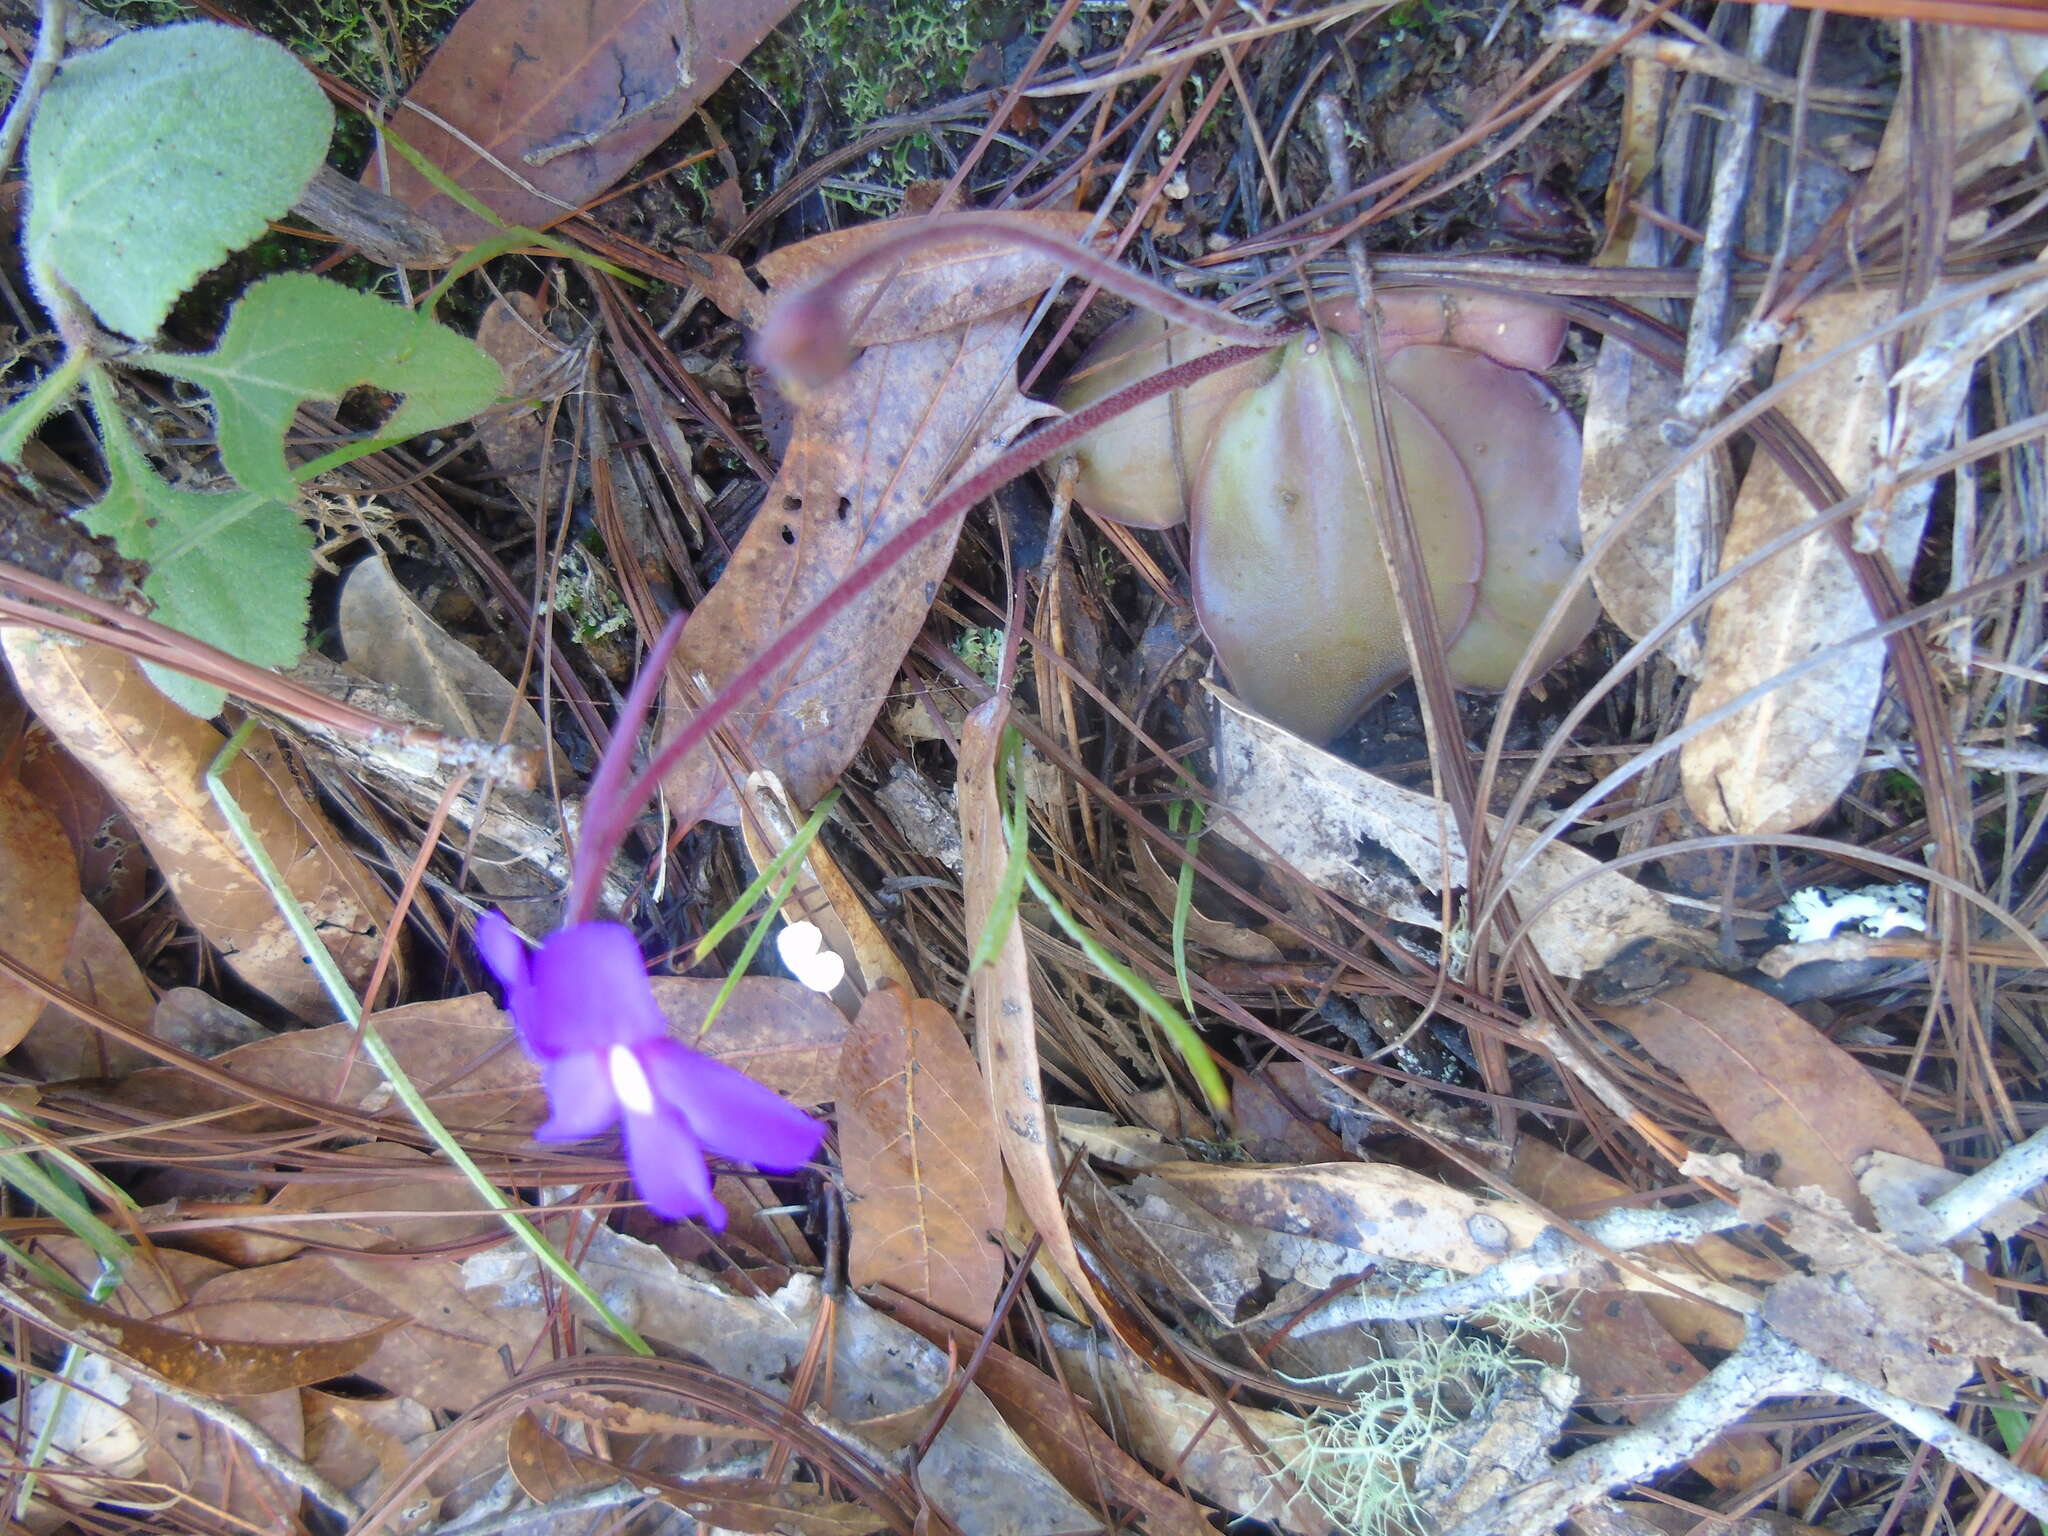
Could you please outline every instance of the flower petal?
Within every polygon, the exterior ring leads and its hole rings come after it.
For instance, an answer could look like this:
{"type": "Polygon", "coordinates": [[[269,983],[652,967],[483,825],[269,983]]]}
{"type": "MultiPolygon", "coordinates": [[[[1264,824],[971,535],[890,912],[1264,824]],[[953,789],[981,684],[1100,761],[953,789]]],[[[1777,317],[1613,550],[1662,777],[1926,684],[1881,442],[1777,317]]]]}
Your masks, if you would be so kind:
{"type": "Polygon", "coordinates": [[[815,1153],[826,1131],[823,1124],[736,1069],[667,1039],[642,1047],[639,1056],[660,1101],[685,1115],[694,1134],[711,1153],[777,1172],[797,1169],[815,1153]]]}
{"type": "Polygon", "coordinates": [[[711,1178],[701,1146],[680,1113],[662,1104],[651,1114],[630,1114],[625,1117],[627,1159],[637,1190],[655,1212],[670,1219],[698,1218],[715,1230],[724,1230],[727,1212],[712,1195],[711,1178]]]}
{"type": "Polygon", "coordinates": [[[620,1106],[601,1054],[578,1052],[545,1061],[541,1072],[551,1108],[551,1118],[534,1132],[535,1139],[543,1142],[572,1141],[599,1135],[613,1125],[620,1117],[620,1106]]]}
{"type": "Polygon", "coordinates": [[[593,922],[562,929],[549,936],[531,959],[532,990],[529,1007],[514,1014],[529,1052],[543,1060],[584,1051],[601,1058],[612,1045],[633,1045],[665,1037],[666,1022],[654,1000],[639,947],[630,930],[617,923],[593,922]]]}
{"type": "Polygon", "coordinates": [[[527,986],[531,978],[531,952],[525,940],[505,917],[497,911],[488,911],[478,920],[474,940],[479,955],[501,985],[510,992],[527,986]]]}

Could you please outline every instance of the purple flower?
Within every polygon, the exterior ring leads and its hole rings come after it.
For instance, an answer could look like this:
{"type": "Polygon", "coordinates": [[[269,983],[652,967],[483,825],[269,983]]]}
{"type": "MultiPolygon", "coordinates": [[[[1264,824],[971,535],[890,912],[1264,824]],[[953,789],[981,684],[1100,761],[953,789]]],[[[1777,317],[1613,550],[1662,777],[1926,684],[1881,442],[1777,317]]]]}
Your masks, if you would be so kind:
{"type": "Polygon", "coordinates": [[[553,1115],[535,1134],[540,1141],[571,1141],[597,1136],[623,1119],[627,1163],[649,1207],[669,1219],[696,1217],[721,1231],[726,1210],[713,1198],[707,1152],[781,1173],[797,1168],[815,1154],[825,1126],[740,1072],[670,1039],[646,976],[645,964],[630,929],[614,922],[582,922],[554,932],[535,950],[500,913],[489,912],[477,926],[478,952],[506,990],[507,1005],[527,1051],[540,1067],[553,1115]]]}

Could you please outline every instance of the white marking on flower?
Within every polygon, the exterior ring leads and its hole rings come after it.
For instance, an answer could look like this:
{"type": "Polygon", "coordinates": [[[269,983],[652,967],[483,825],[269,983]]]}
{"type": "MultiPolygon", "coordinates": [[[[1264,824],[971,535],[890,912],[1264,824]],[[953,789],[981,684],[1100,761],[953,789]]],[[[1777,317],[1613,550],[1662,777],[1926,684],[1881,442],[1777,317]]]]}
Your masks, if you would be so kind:
{"type": "Polygon", "coordinates": [[[804,921],[787,925],[777,936],[777,949],[785,965],[796,978],[812,991],[828,994],[839,985],[846,975],[845,961],[837,952],[823,949],[823,935],[817,924],[804,921]]]}
{"type": "Polygon", "coordinates": [[[636,1054],[624,1044],[614,1044],[609,1049],[607,1065],[614,1092],[625,1111],[630,1114],[646,1115],[654,1112],[655,1100],[651,1084],[636,1054]]]}

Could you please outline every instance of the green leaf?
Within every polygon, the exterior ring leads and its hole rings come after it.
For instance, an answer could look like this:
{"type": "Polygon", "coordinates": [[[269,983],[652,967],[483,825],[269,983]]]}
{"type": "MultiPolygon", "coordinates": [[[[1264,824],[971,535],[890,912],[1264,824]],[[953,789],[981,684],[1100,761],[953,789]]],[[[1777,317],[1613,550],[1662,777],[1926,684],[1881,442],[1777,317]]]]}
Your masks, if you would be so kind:
{"type": "MultiPolygon", "coordinates": [[[[281,667],[296,664],[303,649],[313,568],[311,535],[292,508],[256,491],[190,492],[173,488],[154,472],[119,415],[111,387],[95,377],[92,395],[110,465],[107,496],[76,514],[92,533],[113,538],[121,554],[151,566],[141,589],[155,604],[154,619],[256,665],[281,667]]],[[[152,666],[152,679],[181,706],[203,716],[218,713],[224,696],[219,689],[152,666]]]]}
{"type": "Polygon", "coordinates": [[[144,353],[133,360],[151,368],[199,384],[213,396],[222,461],[241,485],[275,499],[290,501],[298,485],[284,455],[284,438],[299,405],[310,399],[333,401],[365,382],[406,397],[379,433],[396,440],[467,418],[488,406],[504,388],[499,366],[473,342],[412,311],[306,273],[268,277],[250,288],[236,306],[214,352],[203,354],[144,353]]]}
{"type": "Polygon", "coordinates": [[[231,252],[263,235],[268,219],[287,211],[319,168],[333,128],[333,111],[314,78],[280,45],[245,30],[206,21],[134,32],[66,64],[45,93],[32,126],[27,154],[31,197],[26,237],[31,269],[68,283],[109,328],[141,339],[155,335],[179,294],[231,252]]]}
{"type": "Polygon", "coordinates": [[[20,461],[28,440],[48,417],[65,406],[77,388],[79,379],[89,360],[84,353],[71,353],[50,373],[0,415],[0,462],[14,464],[20,461]]]}

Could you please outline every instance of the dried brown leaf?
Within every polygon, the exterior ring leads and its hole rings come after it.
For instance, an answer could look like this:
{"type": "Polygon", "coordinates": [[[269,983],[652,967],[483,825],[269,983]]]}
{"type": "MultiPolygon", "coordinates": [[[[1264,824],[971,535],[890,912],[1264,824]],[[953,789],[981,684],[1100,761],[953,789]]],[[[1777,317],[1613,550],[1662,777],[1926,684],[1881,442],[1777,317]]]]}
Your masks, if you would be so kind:
{"type": "MultiPolygon", "coordinates": [[[[75,927],[63,961],[61,981],[67,991],[91,1007],[145,1031],[150,1029],[156,1002],[146,979],[117,932],[84,896],[79,897],[75,927]]],[[[54,1002],[44,1008],[27,1037],[9,1054],[8,1068],[34,1080],[46,1082],[77,1078],[115,1078],[142,1068],[155,1060],[146,1052],[83,1021],[54,1002]]],[[[0,910],[9,910],[1,897],[0,910]]]]}
{"type": "MultiPolygon", "coordinates": [[[[721,689],[877,548],[923,513],[954,478],[980,468],[1047,407],[1025,400],[1016,389],[1015,360],[1027,315],[1013,311],[959,328],[865,351],[841,377],[813,392],[801,411],[781,469],[721,578],[690,617],[678,649],[679,663],[706,696],[721,689]]],[[[729,717],[725,733],[752,764],[777,772],[797,806],[815,805],[854,756],[891,691],[906,652],[923,624],[958,537],[958,518],[918,546],[823,627],[803,651],[729,717]]],[[[696,753],[666,779],[664,790],[680,821],[733,817],[724,771],[712,753],[696,753]]],[[[676,730],[682,713],[674,711],[666,729],[676,730]]]]}
{"type": "MultiPolygon", "coordinates": [[[[0,775],[0,911],[8,916],[3,946],[13,959],[51,980],[59,978],[78,923],[79,889],[77,866],[69,843],[57,819],[16,778],[0,775]]],[[[12,981],[0,979],[0,1053],[14,1050],[46,1007],[40,995],[12,981]]]]}
{"type": "MultiPolygon", "coordinates": [[[[445,1122],[454,1128],[525,1135],[540,1123],[546,1109],[536,1070],[520,1048],[509,1018],[483,993],[383,1010],[369,1020],[445,1122]]],[[[708,1034],[700,1029],[721,981],[701,978],[652,978],[653,992],[676,1038],[755,1077],[801,1104],[823,1103],[833,1095],[845,1021],[827,1002],[787,978],[743,977],[708,1034]]],[[[267,1037],[219,1055],[216,1064],[241,1080],[364,1114],[397,1114],[389,1086],[346,1024],[267,1037]]],[[[201,1113],[238,1103],[236,1096],[173,1067],[137,1072],[114,1088],[118,1100],[169,1115],[201,1113]]],[[[257,1111],[254,1123],[281,1123],[284,1117],[257,1111]]]]}
{"type": "MultiPolygon", "coordinates": [[[[1042,1464],[1049,1468],[1076,1497],[1093,1508],[1134,1510],[1147,1536],[1205,1536],[1210,1529],[1202,1508],[1153,1477],[1098,1425],[1087,1402],[1020,1357],[992,1343],[984,1354],[974,1379],[1042,1464]]],[[[943,1347],[950,1347],[964,1360],[982,1343],[978,1333],[909,1298],[881,1292],[870,1299],[874,1306],[943,1347]]]]}
{"type": "Polygon", "coordinates": [[[1721,1183],[1736,1192],[1741,1213],[1753,1220],[1783,1218],[1787,1242],[1811,1261],[1816,1272],[1779,1281],[1765,1297],[1761,1314],[1777,1331],[1858,1379],[1947,1413],[1959,1389],[1976,1373],[1975,1358],[1990,1357],[2034,1374],[2048,1373],[2048,1335],[1997,1300],[1979,1293],[1958,1276],[1960,1267],[1949,1253],[1907,1255],[1891,1239],[1861,1228],[1840,1201],[1812,1186],[1790,1190],[1774,1187],[1743,1170],[1738,1159],[1727,1155],[1689,1157],[1683,1171],[1721,1183]]]}
{"type": "MultiPolygon", "coordinates": [[[[1210,822],[1216,833],[1262,858],[1277,856],[1310,880],[1379,914],[1432,928],[1442,927],[1441,890],[1466,886],[1465,853],[1455,824],[1440,801],[1369,774],[1245,710],[1225,692],[1211,686],[1216,708],[1217,811],[1210,822]]],[[[1528,937],[1552,972],[1577,977],[1598,968],[1639,939],[1653,938],[1692,948],[1691,940],[1656,894],[1566,843],[1551,842],[1511,889],[1525,916],[1536,912],[1528,937]],[[1584,882],[1544,906],[1548,898],[1582,876],[1584,882]]],[[[1520,827],[1508,841],[1517,856],[1537,834],[1520,827]]],[[[1501,835],[1500,818],[1488,816],[1492,836],[1501,835]]]]}
{"type": "Polygon", "coordinates": [[[840,1149],[849,1200],[849,1277],[855,1285],[885,1284],[966,1323],[987,1325],[1004,1278],[1004,1255],[997,1239],[1004,1224],[1005,1198],[999,1149],[987,1131],[993,1112],[972,1051],[948,1009],[885,985],[869,995],[847,1036],[837,1092],[840,1149]]]}
{"type": "Polygon", "coordinates": [[[1777,1179],[1787,1189],[1816,1185],[1867,1220],[1870,1210],[1857,1184],[1854,1165],[1865,1154],[1879,1149],[1940,1166],[1945,1160],[1931,1136],[1858,1062],[1793,1011],[1762,992],[1715,973],[1695,971],[1680,985],[1638,1004],[1600,1009],[1603,1017],[1632,1033],[1650,1054],[1680,1076],[1745,1152],[1777,1158],[1777,1179]]]}
{"type": "Polygon", "coordinates": [[[379,554],[357,564],[343,584],[338,607],[338,632],[352,668],[389,687],[418,715],[451,734],[486,741],[501,740],[546,749],[550,740],[538,713],[501,674],[469,647],[451,635],[401,588],[387,561],[379,554]]]}
{"type": "MultiPolygon", "coordinates": [[[[1062,277],[1060,260],[1037,249],[993,243],[985,235],[945,236],[948,214],[935,214],[920,220],[881,221],[827,233],[763,254],[756,266],[778,293],[804,287],[882,242],[921,228],[935,232],[931,242],[905,254],[901,261],[855,279],[840,295],[841,311],[854,319],[849,340],[857,348],[904,341],[975,322],[1031,300],[1062,277]]],[[[1051,235],[1080,241],[1093,219],[1088,213],[1046,210],[1001,215],[1051,235]]]]}
{"type": "MultiPolygon", "coordinates": [[[[992,959],[972,976],[976,1055],[994,1108],[993,1131],[1019,1205],[1037,1231],[1052,1266],[1084,1297],[1094,1296],[1093,1285],[1075,1247],[1061,1200],[1061,1181],[1044,1099],[1028,961],[1020,924],[1013,909],[992,959]]],[[[967,932],[977,946],[995,919],[996,894],[1008,860],[1003,815],[997,784],[997,763],[1008,707],[999,697],[977,708],[966,720],[961,735],[957,796],[960,810],[967,932]]]]}
{"type": "MultiPolygon", "coordinates": [[[[953,1382],[958,1360],[849,1294],[826,1298],[812,1276],[798,1275],[769,1297],[735,1295],[651,1247],[606,1229],[596,1229],[577,1267],[623,1319],[652,1341],[683,1348],[716,1371],[784,1400],[803,1360],[821,1336],[830,1348],[808,1416],[821,1428],[872,1455],[882,1452],[863,1433],[867,1422],[897,1420],[935,1404],[953,1382]]],[[[935,1510],[968,1536],[1032,1536],[1091,1528],[1093,1521],[1005,1424],[980,1389],[966,1389],[917,1468],[919,1483],[935,1510]]],[[[504,1244],[466,1263],[473,1299],[481,1306],[538,1307],[543,1299],[530,1254],[504,1244]]]]}
{"type": "MultiPolygon", "coordinates": [[[[97,776],[133,819],[180,909],[241,979],[302,1017],[333,1017],[333,1006],[208,793],[202,776],[225,740],[212,726],[181,711],[147,682],[130,658],[108,647],[51,640],[29,629],[0,628],[0,640],[24,696],[56,738],[97,776]]],[[[264,771],[277,749],[261,730],[227,771],[226,783],[351,985],[365,985],[391,911],[389,897],[304,796],[280,787],[281,770],[264,771]]]]}
{"type": "Polygon", "coordinates": [[[526,1496],[542,1506],[619,1482],[623,1471],[599,1458],[573,1448],[546,1427],[536,1412],[528,1409],[512,1421],[508,1438],[508,1467],[526,1496]]]}
{"type": "MultiPolygon", "coordinates": [[[[1763,698],[1684,743],[1680,760],[1688,805],[1710,831],[1758,833],[1795,829],[1826,814],[1859,767],[1881,682],[1884,642],[1871,640],[1773,688],[1763,698]]],[[[1862,588],[1832,530],[1808,535],[1741,578],[1712,604],[1699,685],[1688,709],[1689,722],[1875,622],[1862,588]]],[[[1887,413],[1889,368],[1882,345],[1856,351],[1795,386],[1778,408],[1809,439],[1847,486],[1860,486],[1870,477],[1887,413]]],[[[1735,501],[1721,559],[1724,568],[1814,515],[1815,507],[1773,459],[1760,454],[1735,501]]],[[[1779,354],[1780,379],[1889,317],[1898,308],[1895,292],[1882,288],[1820,296],[1801,308],[1802,333],[1779,354]]],[[[1902,575],[1909,571],[1919,543],[1920,519],[1895,517],[1887,552],[1902,575]]]]}
{"type": "MultiPolygon", "coordinates": [[[[1111,1342],[1051,1320],[1057,1352],[1068,1380],[1089,1399],[1102,1421],[1118,1424],[1138,1458],[1199,1496],[1238,1516],[1269,1522],[1293,1536],[1324,1536],[1334,1527],[1293,1479],[1278,1471],[1283,1458],[1248,1447],[1207,1398],[1161,1376],[1111,1342]]],[[[1304,1422],[1281,1412],[1241,1406],[1235,1412],[1255,1437],[1270,1445],[1300,1438],[1304,1422]]]]}
{"type": "Polygon", "coordinates": [[[309,1331],[373,1328],[351,1372],[431,1408],[463,1412],[508,1380],[508,1361],[528,1360],[545,1339],[550,1321],[543,1307],[483,1306],[467,1290],[459,1264],[453,1261],[308,1256],[252,1270],[231,1271],[208,1281],[195,1292],[190,1307],[180,1314],[218,1327],[254,1331],[300,1326],[309,1331]]]}
{"type": "MultiPolygon", "coordinates": [[[[468,8],[409,91],[393,123],[428,160],[508,222],[543,227],[558,221],[606,188],[671,133],[731,73],[793,6],[794,0],[597,0],[567,7],[550,0],[480,0],[468,8]]],[[[418,171],[392,156],[390,193],[441,227],[453,241],[473,242],[494,233],[494,228],[439,192],[418,171]]]]}
{"type": "MultiPolygon", "coordinates": [[[[154,1322],[22,1281],[16,1285],[45,1314],[91,1344],[101,1345],[173,1384],[221,1396],[252,1396],[289,1390],[352,1373],[373,1354],[391,1325],[382,1322],[363,1329],[361,1317],[325,1338],[211,1336],[201,1330],[208,1325],[217,1327],[228,1321],[220,1314],[171,1313],[154,1322]]],[[[247,1325],[260,1331],[262,1322],[247,1325]]]]}
{"type": "MultiPolygon", "coordinates": [[[[308,1464],[363,1503],[372,1502],[383,1488],[395,1483],[411,1467],[440,1429],[431,1412],[421,1404],[406,1398],[367,1399],[306,1389],[300,1395],[305,1434],[304,1455],[308,1464]]],[[[445,1491],[446,1462],[437,1468],[428,1491],[392,1515],[391,1529],[406,1531],[420,1528],[441,1514],[439,1494],[445,1491]]]]}

